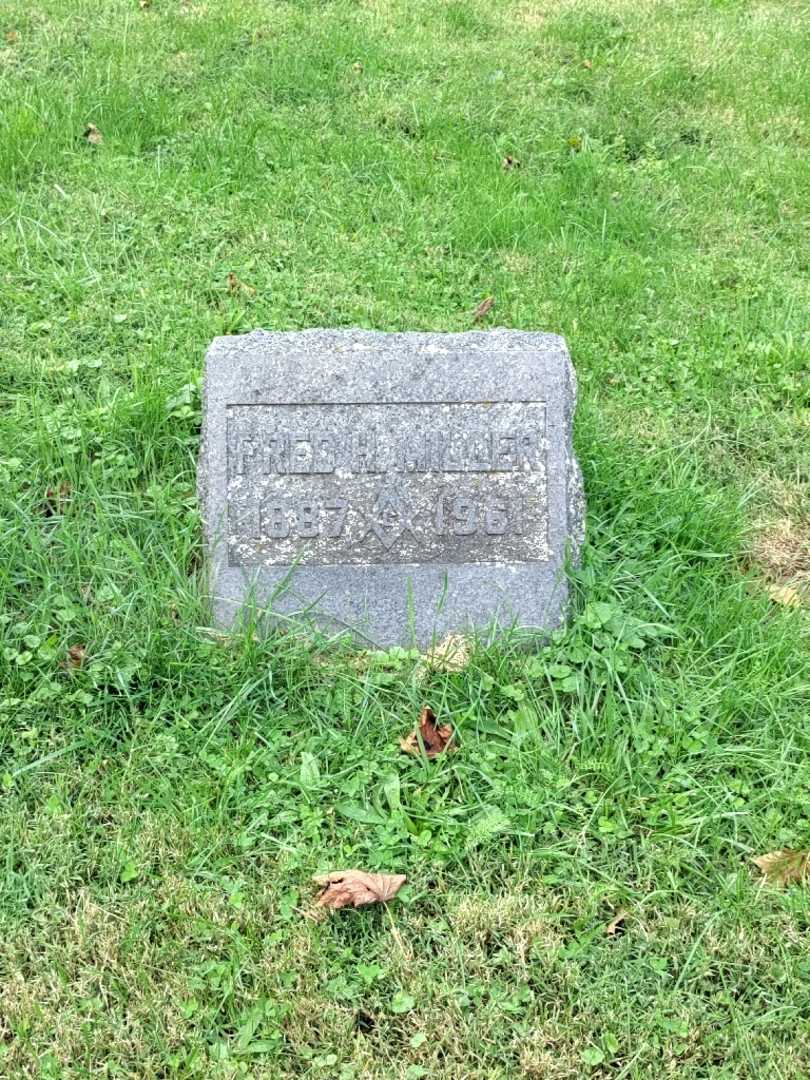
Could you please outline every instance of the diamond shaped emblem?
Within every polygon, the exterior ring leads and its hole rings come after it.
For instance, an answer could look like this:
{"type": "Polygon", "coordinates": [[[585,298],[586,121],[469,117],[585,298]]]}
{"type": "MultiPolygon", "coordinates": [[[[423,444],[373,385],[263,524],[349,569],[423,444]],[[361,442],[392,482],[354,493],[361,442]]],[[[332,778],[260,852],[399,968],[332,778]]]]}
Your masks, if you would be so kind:
{"type": "Polygon", "coordinates": [[[373,507],[371,519],[371,530],[388,551],[405,532],[413,532],[411,516],[400,491],[393,487],[388,487],[381,490],[378,494],[373,507]]]}

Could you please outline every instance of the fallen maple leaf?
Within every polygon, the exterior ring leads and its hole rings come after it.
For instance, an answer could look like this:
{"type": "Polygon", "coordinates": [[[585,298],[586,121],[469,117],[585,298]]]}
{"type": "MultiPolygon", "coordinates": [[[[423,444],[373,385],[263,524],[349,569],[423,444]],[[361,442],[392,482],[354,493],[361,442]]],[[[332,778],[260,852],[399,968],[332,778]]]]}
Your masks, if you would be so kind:
{"type": "Polygon", "coordinates": [[[84,645],[80,644],[74,644],[68,648],[68,660],[71,667],[78,668],[83,665],[86,654],[86,649],[84,645]]]}
{"type": "Polygon", "coordinates": [[[781,849],[751,859],[761,872],[763,883],[781,886],[803,881],[807,877],[810,870],[810,850],[781,849]]]}
{"type": "Polygon", "coordinates": [[[768,585],[768,592],[771,599],[775,602],[787,607],[797,607],[801,606],[801,599],[797,590],[789,586],[768,585]]]}
{"type": "Polygon", "coordinates": [[[438,725],[436,715],[429,706],[425,705],[421,712],[417,729],[412,732],[400,741],[400,747],[404,752],[419,756],[424,751],[425,756],[430,759],[447,750],[453,736],[453,730],[450,724],[438,725]]]}
{"type": "Polygon", "coordinates": [[[227,276],[228,291],[233,295],[243,291],[251,295],[255,295],[257,289],[240,280],[234,272],[230,271],[227,276]]]}
{"type": "Polygon", "coordinates": [[[103,142],[103,136],[101,132],[94,123],[88,123],[88,124],[84,132],[84,137],[87,142],[93,145],[101,145],[103,142]]]}
{"type": "Polygon", "coordinates": [[[611,920],[605,926],[605,934],[609,936],[616,936],[623,931],[625,922],[631,913],[626,909],[619,909],[611,920]]]}
{"type": "Polygon", "coordinates": [[[361,1008],[355,1015],[354,1025],[356,1030],[362,1034],[366,1035],[373,1031],[376,1025],[375,1017],[361,1008]]]}
{"type": "Polygon", "coordinates": [[[386,903],[396,895],[406,880],[406,876],[398,874],[374,874],[354,869],[314,876],[314,880],[322,889],[316,901],[317,906],[335,909],[351,906],[355,908],[375,903],[386,903]]]}
{"type": "Polygon", "coordinates": [[[473,322],[478,322],[484,319],[494,306],[495,301],[493,296],[488,296],[482,300],[475,310],[473,317],[473,322]]]}
{"type": "Polygon", "coordinates": [[[60,484],[58,488],[47,488],[45,495],[45,501],[42,508],[45,515],[49,517],[61,512],[64,504],[70,495],[71,491],[71,485],[66,480],[60,484]]]}

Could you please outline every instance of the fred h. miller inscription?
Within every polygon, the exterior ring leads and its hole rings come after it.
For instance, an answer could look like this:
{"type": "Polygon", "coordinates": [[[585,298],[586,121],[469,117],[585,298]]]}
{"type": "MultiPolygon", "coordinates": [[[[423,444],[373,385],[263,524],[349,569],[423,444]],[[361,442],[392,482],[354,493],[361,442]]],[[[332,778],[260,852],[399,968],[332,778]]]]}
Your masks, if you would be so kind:
{"type": "Polygon", "coordinates": [[[214,609],[218,622],[231,623],[248,597],[280,616],[306,612],[325,628],[346,628],[377,644],[427,643],[435,634],[514,623],[543,631],[560,624],[565,604],[564,555],[579,546],[583,516],[581,482],[570,443],[576,383],[563,341],[551,335],[504,331],[463,334],[380,334],[362,331],[305,331],[216,339],[208,353],[205,384],[204,439],[199,478],[210,561],[214,609]]]}

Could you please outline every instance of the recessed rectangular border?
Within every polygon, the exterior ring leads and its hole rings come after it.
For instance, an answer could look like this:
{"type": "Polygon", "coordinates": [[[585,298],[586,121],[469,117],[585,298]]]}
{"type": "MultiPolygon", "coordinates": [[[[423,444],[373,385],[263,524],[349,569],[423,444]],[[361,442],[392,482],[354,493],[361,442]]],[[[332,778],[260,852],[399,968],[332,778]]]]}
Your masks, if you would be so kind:
{"type": "MultiPolygon", "coordinates": [[[[442,408],[453,409],[469,407],[486,411],[491,408],[534,406],[543,409],[542,440],[542,468],[539,473],[475,470],[465,471],[429,469],[417,474],[399,473],[395,474],[413,479],[415,475],[434,487],[438,498],[444,485],[458,482],[460,477],[474,478],[480,485],[480,478],[489,476],[493,485],[499,477],[502,486],[513,485],[519,487],[518,478],[531,491],[531,477],[538,476],[537,493],[525,536],[511,536],[512,543],[496,555],[482,554],[460,537],[451,536],[459,552],[431,558],[423,558],[402,552],[400,557],[348,557],[345,548],[343,555],[330,559],[324,557],[300,558],[300,550],[288,559],[267,561],[257,552],[255,557],[235,560],[232,555],[232,533],[228,527],[228,564],[234,568],[265,567],[277,570],[286,567],[342,567],[357,569],[366,566],[424,566],[456,565],[497,566],[503,564],[542,564],[548,562],[549,554],[539,557],[530,551],[532,544],[542,543],[545,552],[549,553],[547,418],[547,399],[517,398],[446,400],[365,400],[231,401],[224,403],[226,419],[226,454],[230,452],[231,410],[259,409],[404,408],[442,408]]],[[[316,473],[289,473],[283,474],[285,483],[300,484],[308,479],[314,484],[323,483],[323,476],[316,473]]],[[[226,517],[230,521],[231,501],[229,489],[226,496],[226,517]]]]}

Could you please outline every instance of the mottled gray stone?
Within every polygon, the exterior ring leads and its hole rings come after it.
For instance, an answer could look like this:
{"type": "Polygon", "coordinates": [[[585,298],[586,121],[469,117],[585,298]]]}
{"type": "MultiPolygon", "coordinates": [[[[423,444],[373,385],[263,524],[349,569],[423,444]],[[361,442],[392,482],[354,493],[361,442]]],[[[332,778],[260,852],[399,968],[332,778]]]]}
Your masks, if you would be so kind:
{"type": "Polygon", "coordinates": [[[571,438],[577,384],[563,338],[549,334],[503,330],[457,334],[313,330],[300,332],[262,332],[215,339],[206,356],[203,439],[198,478],[207,542],[214,621],[229,626],[249,602],[277,617],[303,616],[330,630],[350,630],[360,639],[381,645],[417,643],[422,646],[448,632],[514,626],[546,632],[564,620],[568,592],[563,567],[567,550],[576,559],[584,528],[584,498],[571,438]]]}

